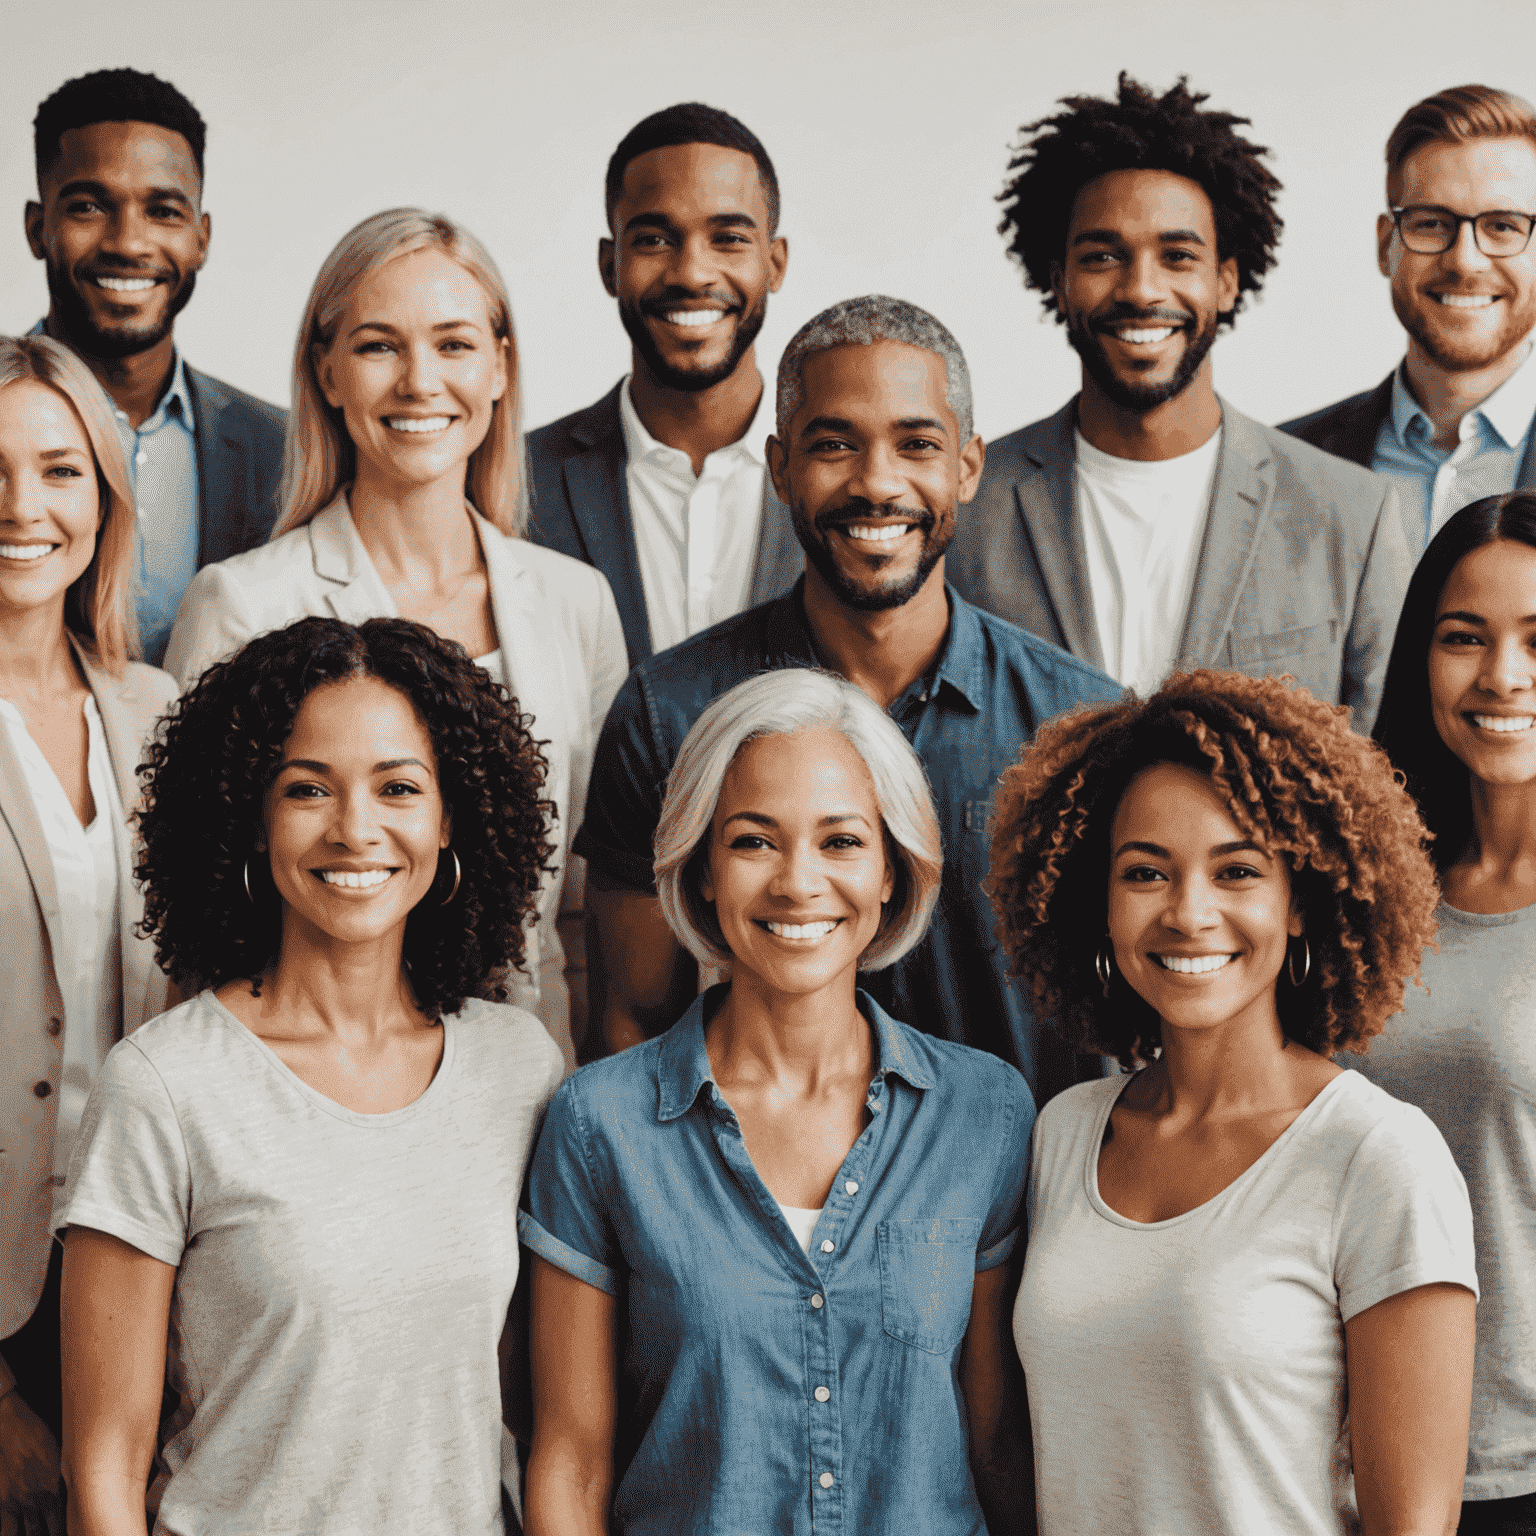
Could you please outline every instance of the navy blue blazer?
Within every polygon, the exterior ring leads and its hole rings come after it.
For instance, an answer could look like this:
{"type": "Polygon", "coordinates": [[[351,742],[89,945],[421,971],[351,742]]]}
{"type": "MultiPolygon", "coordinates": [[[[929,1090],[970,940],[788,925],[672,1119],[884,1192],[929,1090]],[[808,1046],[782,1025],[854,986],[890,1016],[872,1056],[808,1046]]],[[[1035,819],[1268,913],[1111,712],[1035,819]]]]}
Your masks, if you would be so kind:
{"type": "MultiPolygon", "coordinates": [[[[528,434],[531,510],[527,536],[533,542],[595,566],[607,578],[616,600],[631,667],[653,655],[651,636],[627,492],[627,454],[618,402],[622,381],[598,402],[528,434]]],[[[786,593],[804,571],[803,552],[794,533],[788,509],[778,499],[765,473],[762,521],[748,604],[754,606],[786,593]]]]}
{"type": "Polygon", "coordinates": [[[220,561],[265,542],[275,521],[287,411],[187,366],[185,372],[194,413],[194,435],[200,497],[199,567],[220,561]]]}

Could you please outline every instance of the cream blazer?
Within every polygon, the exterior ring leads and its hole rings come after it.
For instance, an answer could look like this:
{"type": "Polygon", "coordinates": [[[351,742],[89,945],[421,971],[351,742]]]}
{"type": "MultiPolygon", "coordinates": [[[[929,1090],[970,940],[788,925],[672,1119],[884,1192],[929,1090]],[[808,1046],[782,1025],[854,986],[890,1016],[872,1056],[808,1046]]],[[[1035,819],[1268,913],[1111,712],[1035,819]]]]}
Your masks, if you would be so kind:
{"type": "MultiPolygon", "coordinates": [[[[20,764],[4,729],[0,729],[0,998],[0,1338],[9,1337],[31,1317],[43,1289],[49,1256],[48,1222],[53,1194],[53,1155],[63,1053],[63,1001],[52,958],[61,946],[60,917],[50,851],[20,764]]],[[[173,679],[156,668],[130,662],[121,681],[101,671],[78,644],[74,648],[100,713],[107,750],[123,806],[130,811],[140,799],[135,770],[156,724],[177,694],[173,679]]],[[[143,917],[143,899],[132,878],[133,844],[126,822],[115,826],[122,981],[120,1027],[127,1034],[167,1008],[168,982],[154,962],[152,944],[132,931],[143,917]]]]}
{"type": "MultiPolygon", "coordinates": [[[[537,911],[529,926],[527,966],[534,980],[515,972],[508,980],[509,1000],[537,1013],[574,1067],[564,955],[555,923],[560,909],[580,910],[584,870],[569,852],[582,813],[597,737],[610,703],[628,671],[622,628],[607,578],[582,562],[503,534],[471,509],[485,562],[505,681],[541,742],[550,765],[544,795],[556,805],[556,860],[540,891],[537,911]]],[[[183,597],[166,656],[166,667],[186,689],[213,663],[225,659],[252,638],[309,616],[330,616],[355,624],[399,613],[354,527],[344,492],[330,507],[273,542],[201,569],[183,597]]]]}

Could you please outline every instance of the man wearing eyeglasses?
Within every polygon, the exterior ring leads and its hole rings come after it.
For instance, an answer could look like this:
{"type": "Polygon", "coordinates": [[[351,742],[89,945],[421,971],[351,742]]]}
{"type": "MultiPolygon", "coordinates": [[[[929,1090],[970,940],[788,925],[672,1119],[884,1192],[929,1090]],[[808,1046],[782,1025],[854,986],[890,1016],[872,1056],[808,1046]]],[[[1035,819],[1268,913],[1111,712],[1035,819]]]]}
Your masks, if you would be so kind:
{"type": "Polygon", "coordinates": [[[1284,425],[1284,431],[1391,477],[1397,482],[1410,548],[1419,552],[1453,513],[1478,498],[1536,484],[1536,364],[1529,364],[1536,307],[1536,109],[1517,96],[1479,84],[1442,90],[1411,107],[1394,129],[1386,145],[1388,211],[1378,217],[1378,259],[1409,341],[1404,361],[1376,388],[1284,425]]]}

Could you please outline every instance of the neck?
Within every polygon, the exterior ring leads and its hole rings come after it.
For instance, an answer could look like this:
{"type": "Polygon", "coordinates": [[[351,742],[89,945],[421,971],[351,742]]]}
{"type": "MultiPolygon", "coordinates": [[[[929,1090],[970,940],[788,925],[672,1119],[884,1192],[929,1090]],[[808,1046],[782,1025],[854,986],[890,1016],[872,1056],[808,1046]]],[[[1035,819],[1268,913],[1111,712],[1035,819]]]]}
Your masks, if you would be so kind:
{"type": "Polygon", "coordinates": [[[64,626],[64,599],[62,593],[57,600],[43,607],[0,616],[0,695],[21,706],[34,708],[77,691],[84,683],[64,626]]]}
{"type": "Polygon", "coordinates": [[[70,347],[87,366],[117,407],[126,414],[135,430],[152,414],[171,381],[175,360],[174,336],[169,333],[149,349],[123,357],[100,358],[89,352],[89,344],[65,333],[51,308],[44,327],[48,335],[70,347]]]}
{"type": "Polygon", "coordinates": [[[1409,391],[1432,425],[1434,447],[1451,450],[1458,444],[1461,421],[1466,414],[1476,409],[1516,371],[1529,355],[1532,343],[1528,338],[1503,356],[1484,367],[1462,371],[1449,371],[1430,359],[1416,339],[1410,338],[1403,370],[1409,391]]]}
{"type": "Polygon", "coordinates": [[[696,476],[708,454],[739,441],[752,424],[764,387],[755,362],[755,349],[747,350],[730,376],[704,391],[690,392],[671,389],[657,381],[637,351],[632,351],[631,400],[642,424],[657,441],[689,454],[696,476]]]}
{"type": "Polygon", "coordinates": [[[274,970],[262,983],[261,1013],[349,1038],[376,1038],[406,1023],[424,1021],[410,990],[401,961],[405,924],[376,940],[342,944],[295,919],[291,909],[285,908],[281,948],[274,970]]]}
{"type": "Polygon", "coordinates": [[[931,668],[942,647],[949,627],[949,610],[944,583],[945,561],[941,558],[918,593],[902,606],[878,611],[855,610],[841,603],[813,565],[807,562],[804,595],[806,616],[816,650],[832,670],[851,681],[883,707],[888,707],[931,668]]]}
{"type": "Polygon", "coordinates": [[[1272,992],[1257,1000],[1249,1010],[1215,1029],[1185,1030],[1163,1025],[1163,1054],[1152,1070],[1162,1075],[1161,1093],[1166,1111],[1198,1114],[1264,1103],[1270,1100],[1285,1068],[1288,1054],[1304,1049],[1286,1042],[1272,992]]]}
{"type": "Polygon", "coordinates": [[[364,546],[386,584],[410,570],[427,570],[438,578],[483,563],[475,526],[466,508],[464,466],[425,485],[388,480],[360,464],[356,480],[348,494],[349,511],[364,546]]]}
{"type": "Polygon", "coordinates": [[[1471,844],[1459,864],[1475,872],[1479,882],[1536,887],[1536,783],[1490,784],[1472,775],[1470,787],[1474,831],[1471,844]]]}
{"type": "Polygon", "coordinates": [[[707,1028],[707,1048],[717,1080],[748,1076],[792,1083],[805,1090],[814,1090],[823,1079],[866,1070],[872,1076],[876,1051],[873,1031],[857,1009],[854,993],[857,976],[852,968],[826,986],[809,993],[791,994],[780,992],[760,977],[737,970],[727,996],[707,1028]]]}
{"type": "Polygon", "coordinates": [[[1078,403],[1078,428],[1092,447],[1115,457],[1149,462],[1170,459],[1195,451],[1209,440],[1221,427],[1221,407],[1213,387],[1211,361],[1209,355],[1186,387],[1179,394],[1145,412],[1131,411],[1109,399],[1085,368],[1078,403]]]}

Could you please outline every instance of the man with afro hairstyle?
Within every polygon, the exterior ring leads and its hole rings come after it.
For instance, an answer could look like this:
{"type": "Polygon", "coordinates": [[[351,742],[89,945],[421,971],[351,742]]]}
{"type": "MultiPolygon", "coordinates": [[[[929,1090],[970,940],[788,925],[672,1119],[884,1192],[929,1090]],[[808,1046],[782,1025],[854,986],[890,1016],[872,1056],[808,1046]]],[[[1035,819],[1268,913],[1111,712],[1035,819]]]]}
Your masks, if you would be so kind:
{"type": "Polygon", "coordinates": [[[174,319],[191,299],[212,231],[201,204],[206,126],[194,106],[173,85],[151,74],[125,68],[101,70],[67,81],[38,107],[34,125],[38,198],[25,206],[25,231],[33,256],[44,263],[51,306],[34,330],[70,346],[89,367],[111,399],[139,513],[135,597],[144,658],[160,662],[181,597],[197,570],[265,541],[275,516],[286,412],[186,365],[173,342],[174,319]]]}
{"type": "Polygon", "coordinates": [[[1160,97],[1122,72],[1116,98],[1067,97],[1062,111],[1024,126],[1001,200],[1009,249],[1082,360],[1082,391],[1056,413],[991,444],[980,489],[950,551],[950,578],[966,599],[1054,642],[1143,693],[1177,667],[1209,666],[1252,674],[1290,673],[1320,698],[1352,707],[1356,729],[1370,730],[1411,562],[1391,484],[1243,416],[1213,390],[1211,347],[1271,266],[1282,223],[1273,205],[1279,184],[1260,160],[1267,152],[1234,131],[1246,119],[1207,109],[1182,78],[1160,97]]]}

